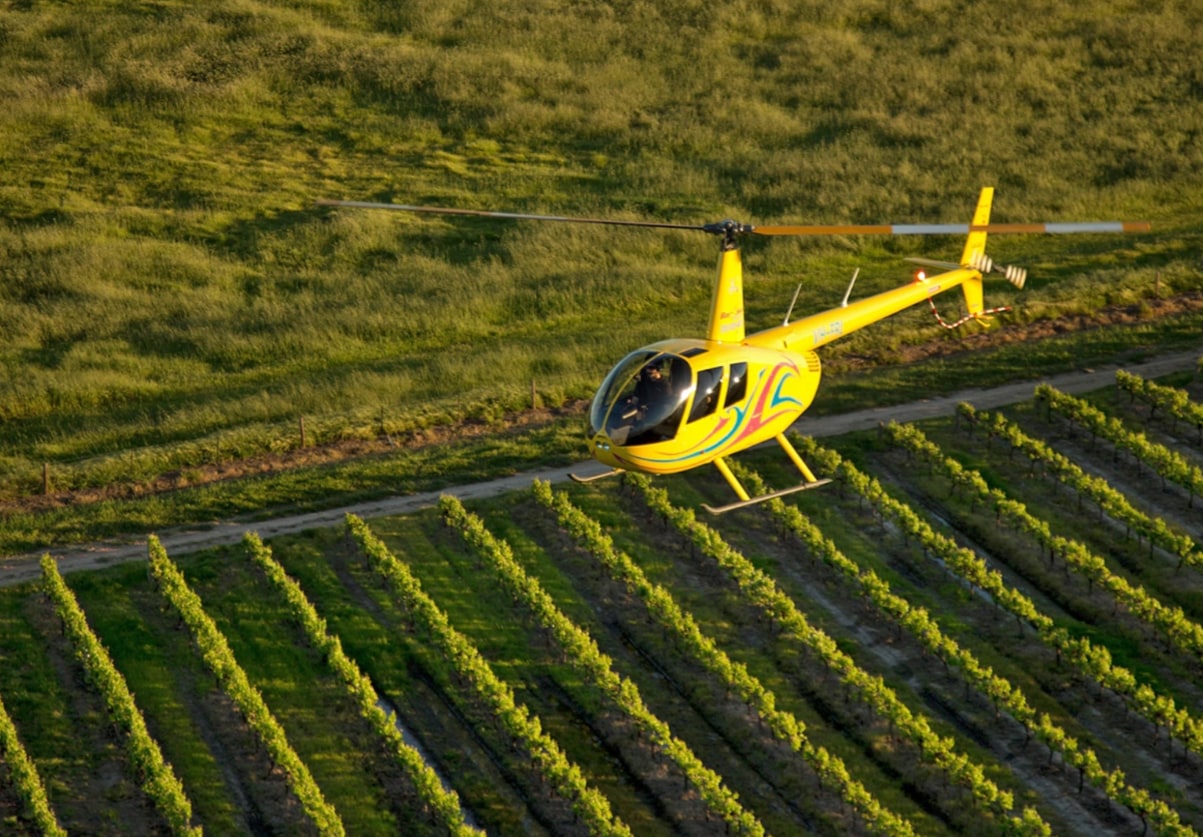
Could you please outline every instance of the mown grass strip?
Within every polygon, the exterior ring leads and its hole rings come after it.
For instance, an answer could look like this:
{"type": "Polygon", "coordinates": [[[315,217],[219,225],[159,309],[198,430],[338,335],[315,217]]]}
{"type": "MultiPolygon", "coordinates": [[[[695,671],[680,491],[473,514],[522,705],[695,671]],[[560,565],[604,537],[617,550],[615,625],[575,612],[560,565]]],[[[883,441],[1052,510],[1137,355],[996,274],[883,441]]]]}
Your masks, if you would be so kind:
{"type": "Polygon", "coordinates": [[[174,834],[200,836],[202,829],[192,824],[192,805],[172,768],[164,758],[158,744],[150,735],[143,716],[136,704],[123,675],[117,670],[107,650],[92,630],[72,591],[67,586],[50,554],[42,558],[43,588],[52,601],[75,650],[77,659],[85,669],[89,680],[103,696],[109,714],[114,723],[125,735],[126,746],[131,760],[143,781],[143,788],[164,816],[174,834]]]}
{"type": "Polygon", "coordinates": [[[274,763],[283,769],[289,785],[307,815],[323,835],[343,836],[345,829],[339,814],[324,798],[308,768],[289,743],[283,729],[234,657],[225,637],[205,610],[199,597],[188,585],[183,575],[156,537],[151,535],[148,544],[150,573],[161,591],[189,628],[200,654],[224,691],[233,701],[249,725],[262,741],[274,763]]]}
{"type": "Polygon", "coordinates": [[[496,478],[499,474],[547,466],[566,465],[579,459],[581,447],[579,421],[563,418],[533,428],[401,449],[377,456],[353,457],[344,460],[189,486],[170,492],[70,504],[40,512],[13,510],[0,517],[0,554],[39,553],[49,545],[91,541],[122,535],[139,535],[173,526],[225,518],[311,511],[407,493],[416,493],[496,478]]]}
{"type": "Polygon", "coordinates": [[[424,591],[416,578],[371,531],[361,518],[347,514],[347,525],[373,569],[385,579],[433,644],[473,688],[477,696],[496,717],[506,732],[531,758],[553,788],[570,802],[575,814],[585,822],[593,834],[630,837],[632,831],[613,813],[606,797],[587,783],[581,769],[569,760],[557,742],[544,732],[540,720],[516,699],[513,690],[500,679],[470,640],[451,625],[446,615],[424,591]]]}

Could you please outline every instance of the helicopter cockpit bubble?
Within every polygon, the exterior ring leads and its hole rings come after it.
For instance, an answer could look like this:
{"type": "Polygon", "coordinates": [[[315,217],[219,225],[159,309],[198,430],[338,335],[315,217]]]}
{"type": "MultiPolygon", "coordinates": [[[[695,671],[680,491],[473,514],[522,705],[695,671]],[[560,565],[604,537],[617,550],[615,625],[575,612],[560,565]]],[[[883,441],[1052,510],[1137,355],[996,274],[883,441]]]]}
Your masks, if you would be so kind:
{"type": "Polygon", "coordinates": [[[590,411],[590,436],[603,432],[614,444],[622,446],[644,445],[672,439],[678,431],[693,384],[693,372],[688,362],[682,357],[670,353],[644,349],[631,353],[610,372],[595,397],[590,411]]]}

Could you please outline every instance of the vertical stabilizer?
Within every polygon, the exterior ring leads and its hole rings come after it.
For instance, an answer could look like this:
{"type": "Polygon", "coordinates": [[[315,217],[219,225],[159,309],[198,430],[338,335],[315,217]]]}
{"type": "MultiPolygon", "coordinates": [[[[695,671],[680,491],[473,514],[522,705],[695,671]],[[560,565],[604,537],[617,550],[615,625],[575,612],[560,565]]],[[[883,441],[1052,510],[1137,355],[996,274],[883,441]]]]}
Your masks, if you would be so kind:
{"type": "Polygon", "coordinates": [[[745,336],[744,308],[742,282],[742,264],[739,250],[735,248],[724,248],[720,256],[718,270],[712,300],[711,312],[707,335],[708,340],[730,343],[741,343],[745,336]]]}
{"type": "MultiPolygon", "coordinates": [[[[987,233],[983,231],[974,231],[972,227],[989,225],[994,187],[984,187],[981,192],[961,259],[961,265],[967,267],[980,264],[985,255],[987,233]]],[[[982,278],[980,272],[975,277],[966,279],[963,285],[968,316],[978,316],[983,310],[982,278]]]]}

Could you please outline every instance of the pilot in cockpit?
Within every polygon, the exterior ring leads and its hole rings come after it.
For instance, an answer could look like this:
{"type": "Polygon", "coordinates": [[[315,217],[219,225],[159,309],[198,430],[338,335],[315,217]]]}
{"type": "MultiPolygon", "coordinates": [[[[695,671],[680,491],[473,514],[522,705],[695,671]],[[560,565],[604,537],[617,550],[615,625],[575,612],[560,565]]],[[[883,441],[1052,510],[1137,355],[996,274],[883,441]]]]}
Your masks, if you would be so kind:
{"type": "Polygon", "coordinates": [[[630,365],[623,364],[616,368],[595,402],[594,412],[591,416],[591,428],[594,433],[602,426],[614,445],[646,444],[673,438],[686,402],[692,377],[685,359],[664,353],[630,358],[630,365]]]}
{"type": "Polygon", "coordinates": [[[646,412],[649,406],[666,397],[669,392],[669,385],[659,364],[654,362],[644,367],[639,374],[634,393],[635,399],[635,407],[641,412],[646,412]]]}

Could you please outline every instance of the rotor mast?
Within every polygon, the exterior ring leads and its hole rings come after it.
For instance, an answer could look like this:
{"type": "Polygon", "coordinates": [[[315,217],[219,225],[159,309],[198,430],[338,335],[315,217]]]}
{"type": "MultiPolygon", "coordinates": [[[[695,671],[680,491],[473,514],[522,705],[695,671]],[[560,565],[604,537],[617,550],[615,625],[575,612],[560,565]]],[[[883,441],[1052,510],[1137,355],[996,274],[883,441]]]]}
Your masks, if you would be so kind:
{"type": "Polygon", "coordinates": [[[742,262],[737,238],[745,230],[745,226],[734,221],[727,220],[714,224],[706,225],[706,231],[723,235],[716,277],[712,295],[710,316],[706,336],[707,340],[723,343],[742,343],[745,338],[745,312],[743,298],[743,281],[742,262]]]}

